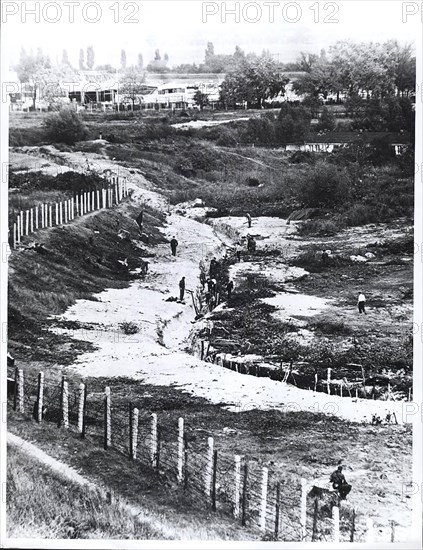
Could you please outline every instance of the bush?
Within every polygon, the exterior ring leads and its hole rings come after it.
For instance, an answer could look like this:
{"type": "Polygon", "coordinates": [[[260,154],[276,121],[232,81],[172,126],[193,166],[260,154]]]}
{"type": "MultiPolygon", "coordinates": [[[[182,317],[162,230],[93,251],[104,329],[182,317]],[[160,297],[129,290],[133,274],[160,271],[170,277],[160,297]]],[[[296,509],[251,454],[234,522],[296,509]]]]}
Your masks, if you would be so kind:
{"type": "Polygon", "coordinates": [[[323,161],[318,161],[313,169],[307,172],[299,188],[298,198],[301,200],[305,207],[333,207],[348,201],[349,189],[347,178],[347,172],[339,170],[336,166],[328,164],[323,161]]]}
{"type": "Polygon", "coordinates": [[[137,324],[133,322],[123,322],[119,324],[120,329],[125,333],[123,334],[130,335],[135,334],[139,332],[139,328],[137,324]]]}
{"type": "Polygon", "coordinates": [[[87,128],[76,113],[70,110],[63,110],[58,113],[53,114],[47,117],[44,123],[47,133],[48,138],[53,142],[60,142],[71,145],[78,141],[84,140],[88,134],[87,128]]]}

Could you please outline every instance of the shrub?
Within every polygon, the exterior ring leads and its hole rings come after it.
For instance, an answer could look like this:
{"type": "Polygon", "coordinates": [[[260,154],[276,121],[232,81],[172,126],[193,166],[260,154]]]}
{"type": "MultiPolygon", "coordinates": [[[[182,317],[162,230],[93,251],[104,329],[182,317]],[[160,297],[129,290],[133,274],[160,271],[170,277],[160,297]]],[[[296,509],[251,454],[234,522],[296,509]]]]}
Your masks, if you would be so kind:
{"type": "Polygon", "coordinates": [[[321,161],[316,163],[313,169],[307,172],[299,188],[299,198],[306,207],[333,207],[341,204],[348,200],[349,190],[347,179],[347,173],[339,170],[336,166],[321,161]]]}
{"type": "Polygon", "coordinates": [[[139,332],[139,326],[135,323],[130,321],[128,322],[123,322],[119,324],[120,329],[127,335],[135,334],[139,332]]]}
{"type": "Polygon", "coordinates": [[[76,113],[70,110],[63,110],[58,113],[53,114],[47,117],[44,123],[47,133],[48,138],[53,142],[61,142],[70,145],[74,144],[77,141],[84,140],[88,134],[87,128],[76,113]]]}

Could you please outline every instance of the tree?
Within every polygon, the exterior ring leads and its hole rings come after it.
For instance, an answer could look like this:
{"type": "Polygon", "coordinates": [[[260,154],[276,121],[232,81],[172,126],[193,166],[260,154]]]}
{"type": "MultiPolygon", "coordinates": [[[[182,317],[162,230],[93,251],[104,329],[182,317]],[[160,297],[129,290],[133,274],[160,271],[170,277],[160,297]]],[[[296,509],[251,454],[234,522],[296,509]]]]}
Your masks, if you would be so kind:
{"type": "Polygon", "coordinates": [[[124,49],[122,49],[121,52],[121,56],[120,61],[121,69],[124,70],[126,69],[127,59],[126,53],[124,49]]]}
{"type": "Polygon", "coordinates": [[[27,54],[25,50],[22,49],[19,63],[15,68],[19,79],[21,83],[25,83],[29,85],[31,90],[33,104],[33,108],[35,109],[37,97],[41,98],[43,92],[49,79],[49,75],[51,72],[51,64],[48,56],[44,56],[41,50],[39,48],[36,54],[27,54]]]}
{"type": "Polygon", "coordinates": [[[95,57],[94,50],[93,46],[89,46],[87,49],[87,66],[89,70],[92,70],[94,66],[95,57]]]}
{"type": "Polygon", "coordinates": [[[62,65],[72,66],[71,65],[69,59],[67,50],[65,49],[63,49],[62,56],[62,65]]]}
{"type": "Polygon", "coordinates": [[[137,67],[139,71],[142,71],[144,65],[143,56],[140,52],[138,55],[137,67]]]}
{"type": "Polygon", "coordinates": [[[208,96],[199,90],[197,90],[194,95],[193,100],[194,98],[194,103],[199,106],[201,111],[209,104],[209,100],[208,96]]]}
{"type": "Polygon", "coordinates": [[[125,74],[120,83],[119,89],[120,95],[122,95],[124,101],[132,101],[132,110],[134,110],[135,104],[139,97],[145,90],[145,75],[141,72],[136,69],[132,68],[127,70],[125,74]]]}
{"type": "Polygon", "coordinates": [[[71,145],[78,141],[85,139],[88,133],[85,126],[77,114],[73,110],[65,109],[56,114],[49,115],[44,123],[47,131],[47,136],[54,142],[65,143],[71,145]]]}
{"type": "Polygon", "coordinates": [[[161,61],[161,57],[159,49],[156,49],[155,52],[154,61],[161,61]]]}
{"type": "Polygon", "coordinates": [[[320,118],[316,127],[316,131],[327,131],[325,130],[331,131],[335,129],[336,123],[336,119],[332,112],[325,106],[322,110],[320,118]]]}
{"type": "Polygon", "coordinates": [[[284,103],[279,113],[275,128],[276,139],[280,144],[295,143],[303,143],[308,136],[310,130],[311,112],[302,105],[292,106],[288,103],[284,103]]]}
{"type": "Polygon", "coordinates": [[[280,95],[284,95],[286,86],[289,80],[280,70],[275,61],[268,55],[263,55],[259,57],[254,54],[250,54],[244,57],[236,67],[226,75],[221,87],[221,99],[225,104],[234,105],[246,102],[248,108],[253,106],[261,108],[264,106],[264,102],[280,95]]]}
{"type": "Polygon", "coordinates": [[[81,47],[79,54],[79,68],[80,70],[84,70],[85,68],[84,63],[84,51],[81,47]]]}

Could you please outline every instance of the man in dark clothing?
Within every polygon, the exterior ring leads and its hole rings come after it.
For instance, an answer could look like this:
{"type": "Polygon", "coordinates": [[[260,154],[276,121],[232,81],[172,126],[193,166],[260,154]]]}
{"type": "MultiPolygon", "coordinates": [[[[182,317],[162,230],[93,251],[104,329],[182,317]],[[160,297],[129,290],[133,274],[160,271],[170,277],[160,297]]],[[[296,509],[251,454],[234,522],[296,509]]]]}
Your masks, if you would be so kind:
{"type": "Polygon", "coordinates": [[[210,278],[213,278],[216,274],[216,269],[217,261],[215,257],[213,257],[210,263],[209,274],[210,278]]]}
{"type": "Polygon", "coordinates": [[[180,299],[182,302],[184,298],[185,288],[185,277],[182,277],[179,283],[180,295],[180,299]]]}
{"type": "Polygon", "coordinates": [[[200,274],[200,283],[202,286],[202,290],[204,290],[206,282],[206,277],[204,271],[201,271],[200,274]]]}
{"type": "Polygon", "coordinates": [[[228,300],[232,299],[231,298],[232,291],[234,287],[234,284],[232,280],[229,280],[226,286],[227,293],[228,295],[228,300]]]}
{"type": "Polygon", "coordinates": [[[248,226],[250,228],[251,228],[252,218],[251,220],[251,216],[248,212],[246,215],[248,226]]]}
{"type": "Polygon", "coordinates": [[[343,467],[341,465],[330,475],[330,482],[332,483],[333,489],[338,491],[341,499],[344,500],[351,490],[352,486],[346,482],[345,476],[342,472],[343,467]]]}
{"type": "Polygon", "coordinates": [[[173,257],[174,256],[176,256],[176,250],[178,245],[178,241],[176,239],[174,235],[170,242],[171,249],[173,257]]]}

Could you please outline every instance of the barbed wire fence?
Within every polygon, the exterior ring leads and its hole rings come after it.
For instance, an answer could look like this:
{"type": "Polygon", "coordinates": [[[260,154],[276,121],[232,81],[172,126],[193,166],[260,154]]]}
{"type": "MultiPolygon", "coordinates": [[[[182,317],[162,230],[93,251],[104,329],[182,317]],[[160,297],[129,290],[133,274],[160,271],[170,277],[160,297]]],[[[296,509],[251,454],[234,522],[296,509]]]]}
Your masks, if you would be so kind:
{"type": "MultiPolygon", "coordinates": [[[[143,469],[168,481],[179,490],[186,500],[197,507],[206,508],[232,518],[243,526],[255,532],[263,540],[296,541],[375,541],[372,518],[357,517],[355,509],[341,506],[336,493],[290,473],[283,474],[283,468],[269,468],[254,458],[229,454],[215,446],[214,437],[200,438],[192,427],[187,426],[183,418],[161,420],[157,413],[144,410],[135,402],[114,401],[110,387],[101,389],[83,384],[70,384],[66,377],[55,381],[46,379],[42,371],[37,376],[25,374],[23,369],[8,367],[8,408],[40,423],[49,422],[103,445],[105,450],[113,448],[130,460],[142,464],[143,469]]],[[[391,541],[394,540],[395,524],[391,521],[391,541]]]]}

